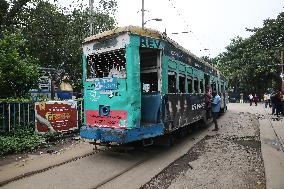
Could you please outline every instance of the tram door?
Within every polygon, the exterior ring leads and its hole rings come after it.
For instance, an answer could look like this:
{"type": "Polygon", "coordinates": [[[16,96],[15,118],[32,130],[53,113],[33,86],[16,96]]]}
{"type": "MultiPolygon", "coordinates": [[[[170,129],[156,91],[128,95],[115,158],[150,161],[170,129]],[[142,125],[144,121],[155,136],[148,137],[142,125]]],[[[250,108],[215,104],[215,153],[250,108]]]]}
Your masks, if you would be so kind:
{"type": "Polygon", "coordinates": [[[160,93],[161,89],[161,50],[157,49],[149,48],[140,48],[140,70],[141,96],[141,125],[153,124],[158,123],[160,119],[159,117],[159,113],[161,101],[161,97],[160,93]]]}

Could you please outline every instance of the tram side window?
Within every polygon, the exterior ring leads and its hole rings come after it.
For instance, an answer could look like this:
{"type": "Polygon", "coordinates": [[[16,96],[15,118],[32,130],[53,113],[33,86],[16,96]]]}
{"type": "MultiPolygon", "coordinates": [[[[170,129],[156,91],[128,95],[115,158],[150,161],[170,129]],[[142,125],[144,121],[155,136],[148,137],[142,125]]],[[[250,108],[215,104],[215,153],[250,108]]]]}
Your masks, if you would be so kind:
{"type": "Polygon", "coordinates": [[[194,79],[194,93],[199,93],[198,84],[198,80],[196,79],[194,79]]]}
{"type": "Polygon", "coordinates": [[[125,49],[118,49],[120,50],[111,51],[98,54],[89,55],[87,58],[86,73],[87,79],[100,78],[107,77],[111,77],[126,78],[126,64],[125,53],[125,49]]]}
{"type": "Polygon", "coordinates": [[[224,93],[224,85],[221,85],[221,93],[224,93]]]}
{"type": "Polygon", "coordinates": [[[200,80],[200,93],[204,93],[204,89],[203,80],[200,80]]]}
{"type": "Polygon", "coordinates": [[[193,93],[192,82],[192,78],[190,77],[187,78],[188,89],[188,93],[193,93]]]}
{"type": "Polygon", "coordinates": [[[216,93],[216,83],[214,81],[211,85],[212,91],[215,91],[216,93]]]}
{"type": "Polygon", "coordinates": [[[180,75],[179,78],[179,92],[182,93],[186,93],[185,78],[185,76],[184,75],[180,75]]]}
{"type": "Polygon", "coordinates": [[[177,80],[176,73],[174,72],[169,72],[168,75],[168,93],[176,93],[177,89],[176,88],[176,78],[177,80]]]}

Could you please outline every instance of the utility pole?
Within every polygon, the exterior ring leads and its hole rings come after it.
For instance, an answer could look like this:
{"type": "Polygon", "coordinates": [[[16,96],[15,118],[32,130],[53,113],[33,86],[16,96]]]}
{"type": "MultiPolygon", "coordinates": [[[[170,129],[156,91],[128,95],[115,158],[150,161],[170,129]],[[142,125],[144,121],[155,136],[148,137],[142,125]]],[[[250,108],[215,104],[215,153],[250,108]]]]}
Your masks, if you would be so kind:
{"type": "Polygon", "coordinates": [[[142,7],[141,11],[142,15],[142,29],[144,29],[144,10],[145,12],[144,5],[144,0],[142,0],[142,7]]]}
{"type": "Polygon", "coordinates": [[[281,74],[282,78],[282,84],[281,91],[284,92],[284,50],[281,50],[281,60],[282,70],[281,74]]]}
{"type": "Polygon", "coordinates": [[[93,35],[93,25],[92,18],[93,6],[94,0],[89,0],[89,9],[90,7],[89,13],[89,17],[90,31],[90,35],[93,35]]]}

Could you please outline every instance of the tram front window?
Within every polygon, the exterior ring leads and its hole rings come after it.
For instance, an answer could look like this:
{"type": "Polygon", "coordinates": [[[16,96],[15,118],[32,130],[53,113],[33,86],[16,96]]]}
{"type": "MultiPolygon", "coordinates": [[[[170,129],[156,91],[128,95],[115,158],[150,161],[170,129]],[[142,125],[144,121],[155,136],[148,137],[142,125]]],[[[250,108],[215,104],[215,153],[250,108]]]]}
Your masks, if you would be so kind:
{"type": "Polygon", "coordinates": [[[105,77],[109,77],[126,78],[126,64],[125,53],[125,49],[118,49],[120,50],[108,51],[110,52],[105,52],[98,54],[89,55],[87,58],[87,64],[86,68],[87,72],[86,73],[87,79],[101,78],[105,77]]]}

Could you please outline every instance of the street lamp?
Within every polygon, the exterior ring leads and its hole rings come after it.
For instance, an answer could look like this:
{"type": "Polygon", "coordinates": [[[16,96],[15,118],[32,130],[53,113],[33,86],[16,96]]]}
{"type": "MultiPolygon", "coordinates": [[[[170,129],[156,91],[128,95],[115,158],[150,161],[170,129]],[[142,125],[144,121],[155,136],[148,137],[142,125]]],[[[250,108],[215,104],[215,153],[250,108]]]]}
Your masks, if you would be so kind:
{"type": "Polygon", "coordinates": [[[142,16],[142,29],[144,29],[145,24],[149,21],[153,20],[158,21],[162,21],[162,19],[158,18],[150,19],[146,21],[144,21],[144,11],[145,13],[144,4],[144,0],[142,0],[142,6],[141,10],[142,16]]]}
{"type": "Polygon", "coordinates": [[[184,32],[180,32],[180,33],[176,32],[170,33],[176,35],[182,33],[180,34],[188,34],[190,32],[185,31],[184,32]]]}
{"type": "Polygon", "coordinates": [[[148,21],[154,20],[155,21],[162,21],[162,19],[158,18],[152,18],[154,19],[150,19],[142,23],[142,29],[144,29],[144,27],[148,21]]]}

